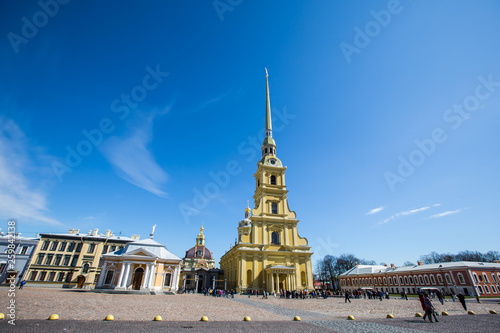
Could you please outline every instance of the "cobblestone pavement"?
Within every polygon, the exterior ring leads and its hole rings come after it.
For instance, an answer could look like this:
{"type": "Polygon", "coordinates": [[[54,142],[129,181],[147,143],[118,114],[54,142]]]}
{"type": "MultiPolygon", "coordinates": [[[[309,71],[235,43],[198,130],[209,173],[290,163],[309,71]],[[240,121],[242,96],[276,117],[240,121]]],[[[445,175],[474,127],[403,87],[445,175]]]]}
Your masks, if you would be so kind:
{"type": "MultiPolygon", "coordinates": [[[[336,298],[296,300],[271,297],[267,299],[237,295],[233,298],[217,298],[195,294],[183,295],[139,295],[105,294],[45,288],[26,288],[16,291],[16,304],[17,328],[24,332],[37,331],[72,331],[76,332],[91,331],[174,331],[210,332],[233,331],[246,332],[255,331],[278,332],[415,332],[500,332],[500,315],[489,315],[489,310],[500,312],[499,299],[482,299],[482,305],[472,300],[467,303],[469,308],[479,314],[475,316],[466,315],[459,302],[434,303],[439,313],[445,309],[451,316],[439,317],[440,322],[432,324],[414,316],[415,312],[422,312],[418,299],[406,301],[395,299],[381,301],[377,300],[355,299],[346,304],[343,299],[336,298]],[[103,318],[110,313],[115,316],[115,323],[103,322],[103,318]],[[46,321],[52,313],[56,313],[62,318],[58,321],[46,321]],[[156,315],[161,315],[164,321],[159,323],[151,321],[156,315]],[[209,317],[209,323],[199,323],[200,318],[204,315],[209,317]],[[355,315],[356,321],[346,321],[347,315],[355,315]],[[251,316],[252,322],[242,322],[243,316],[251,316]],[[302,322],[292,322],[293,316],[301,316],[302,322]],[[392,313],[396,319],[385,319],[387,313],[392,313]]],[[[6,313],[9,300],[7,288],[0,288],[0,312],[6,313]]],[[[13,327],[4,320],[0,322],[0,331],[12,331],[13,327]]]]}

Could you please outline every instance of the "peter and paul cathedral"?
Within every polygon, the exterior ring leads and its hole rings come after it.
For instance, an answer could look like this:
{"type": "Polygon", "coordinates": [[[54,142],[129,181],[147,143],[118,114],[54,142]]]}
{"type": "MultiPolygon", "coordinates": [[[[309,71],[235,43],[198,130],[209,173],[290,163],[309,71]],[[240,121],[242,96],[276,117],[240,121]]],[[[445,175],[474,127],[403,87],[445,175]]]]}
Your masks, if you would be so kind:
{"type": "Polygon", "coordinates": [[[296,213],[290,210],[288,203],[287,190],[285,183],[285,174],[286,168],[277,156],[276,151],[276,144],[272,136],[272,127],[268,77],[266,69],[266,98],[265,121],[265,137],[261,148],[262,152],[262,158],[257,164],[258,168],[254,175],[255,179],[254,208],[245,210],[245,217],[238,225],[238,236],[237,241],[233,247],[221,257],[220,264],[227,281],[227,289],[233,289],[240,293],[249,290],[256,290],[272,292],[278,292],[282,289],[289,290],[313,290],[313,282],[311,260],[312,253],[307,240],[299,236],[297,226],[299,221],[296,217],[296,213]]]}

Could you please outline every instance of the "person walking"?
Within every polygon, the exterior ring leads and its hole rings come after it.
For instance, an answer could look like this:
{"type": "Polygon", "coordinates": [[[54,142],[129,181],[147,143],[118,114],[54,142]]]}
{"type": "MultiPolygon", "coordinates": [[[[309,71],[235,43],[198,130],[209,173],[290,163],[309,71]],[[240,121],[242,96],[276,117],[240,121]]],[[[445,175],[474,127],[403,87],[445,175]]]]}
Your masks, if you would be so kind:
{"type": "Polygon", "coordinates": [[[350,296],[348,291],[346,291],[345,294],[345,302],[346,304],[348,300],[350,304],[351,303],[350,296]]]}
{"type": "Polygon", "coordinates": [[[19,288],[20,290],[23,289],[23,288],[26,283],[27,282],[23,279],[20,283],[20,287],[19,288]]]}
{"type": "Polygon", "coordinates": [[[429,319],[430,322],[434,322],[432,320],[432,315],[437,323],[438,322],[439,322],[436,316],[436,314],[435,309],[430,300],[427,293],[424,293],[423,298],[423,300],[425,308],[425,315],[427,315],[429,319]]]}
{"type": "Polygon", "coordinates": [[[451,289],[451,294],[450,292],[451,295],[451,299],[452,297],[453,302],[455,302],[455,293],[453,289],[451,289]]]}
{"type": "Polygon", "coordinates": [[[467,307],[465,301],[465,296],[460,292],[457,296],[458,299],[462,305],[465,310],[467,311],[467,307]]]}
{"type": "Polygon", "coordinates": [[[437,296],[439,301],[440,301],[443,306],[444,304],[443,295],[438,289],[436,292],[436,296],[437,296]]]}

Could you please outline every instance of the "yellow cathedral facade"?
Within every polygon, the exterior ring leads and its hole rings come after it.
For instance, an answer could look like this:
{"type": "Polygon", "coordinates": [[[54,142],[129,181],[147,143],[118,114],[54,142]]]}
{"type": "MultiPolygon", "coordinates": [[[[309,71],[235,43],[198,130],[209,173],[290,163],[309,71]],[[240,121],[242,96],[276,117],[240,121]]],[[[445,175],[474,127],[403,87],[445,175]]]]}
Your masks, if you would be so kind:
{"type": "Polygon", "coordinates": [[[265,136],[262,148],[262,158],[257,164],[258,168],[254,175],[255,179],[254,209],[246,208],[245,217],[238,225],[238,238],[236,244],[221,257],[220,264],[227,282],[227,289],[233,289],[237,292],[245,292],[249,290],[255,290],[273,292],[284,290],[293,291],[313,290],[313,282],[311,260],[312,252],[307,240],[298,234],[296,213],[289,208],[287,195],[288,191],[285,184],[285,174],[286,168],[276,155],[276,145],[272,135],[271,109],[270,104],[268,75],[266,69],[266,105],[265,136]]]}

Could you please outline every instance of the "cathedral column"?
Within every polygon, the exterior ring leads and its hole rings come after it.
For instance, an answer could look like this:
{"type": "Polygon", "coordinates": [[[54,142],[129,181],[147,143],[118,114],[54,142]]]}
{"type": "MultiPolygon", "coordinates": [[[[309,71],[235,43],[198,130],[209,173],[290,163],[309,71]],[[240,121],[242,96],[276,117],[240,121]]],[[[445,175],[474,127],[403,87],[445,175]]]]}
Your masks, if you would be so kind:
{"type": "Polygon", "coordinates": [[[310,280],[310,276],[312,276],[312,272],[311,261],[306,261],[306,285],[308,289],[311,285],[311,287],[314,288],[313,283],[314,282],[310,280]]]}
{"type": "Polygon", "coordinates": [[[279,273],[276,273],[276,289],[279,293],[280,290],[279,285],[279,273]]]}
{"type": "Polygon", "coordinates": [[[287,290],[291,291],[292,290],[290,282],[290,274],[287,274],[287,290]]]}
{"type": "Polygon", "coordinates": [[[105,262],[102,268],[101,267],[101,271],[97,286],[95,287],[97,288],[101,287],[103,283],[105,274],[106,274],[106,270],[108,263],[109,262],[105,262]]]}
{"type": "Polygon", "coordinates": [[[275,288],[274,283],[274,273],[272,273],[270,274],[271,278],[271,287],[270,285],[271,289],[271,292],[274,292],[275,291],[274,286],[275,288]]]}
{"type": "Polygon", "coordinates": [[[151,264],[147,264],[142,283],[141,288],[142,289],[146,288],[147,286],[147,282],[149,278],[150,270],[150,268],[151,264]]]}
{"type": "Polygon", "coordinates": [[[285,245],[289,245],[288,242],[288,228],[286,224],[284,224],[283,239],[283,244],[285,245]]]}
{"type": "Polygon", "coordinates": [[[125,269],[123,279],[121,286],[122,287],[126,289],[127,287],[127,283],[129,276],[130,267],[130,263],[125,263],[125,269]]]}
{"type": "Polygon", "coordinates": [[[254,256],[253,260],[252,273],[252,277],[253,281],[252,282],[252,286],[253,288],[257,288],[260,287],[256,277],[257,264],[255,256],[254,256]]]}

